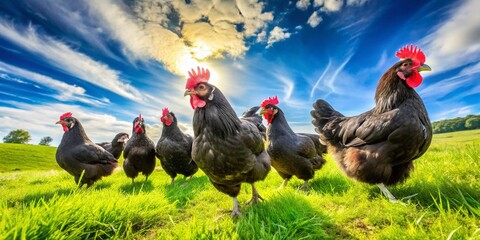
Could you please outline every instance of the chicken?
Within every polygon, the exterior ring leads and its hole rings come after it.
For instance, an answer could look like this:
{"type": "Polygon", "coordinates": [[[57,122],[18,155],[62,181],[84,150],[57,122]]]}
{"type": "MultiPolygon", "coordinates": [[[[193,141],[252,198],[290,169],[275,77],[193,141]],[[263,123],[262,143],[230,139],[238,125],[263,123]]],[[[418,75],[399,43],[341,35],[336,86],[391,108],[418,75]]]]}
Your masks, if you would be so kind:
{"type": "Polygon", "coordinates": [[[266,128],[263,124],[262,121],[262,117],[255,113],[262,107],[258,106],[256,106],[247,110],[242,114],[241,119],[247,120],[254,123],[257,127],[258,129],[261,133],[265,141],[266,139],[266,128]]]}
{"type": "Polygon", "coordinates": [[[140,172],[146,177],[146,181],[148,180],[148,176],[153,172],[156,164],[155,150],[155,146],[152,140],[147,137],[145,128],[144,121],[141,114],[133,120],[133,124],[132,137],[127,143],[123,153],[124,160],[123,164],[123,168],[127,176],[132,178],[132,184],[137,176],[140,172]]]}
{"type": "Polygon", "coordinates": [[[159,159],[162,167],[171,178],[171,183],[172,185],[177,174],[181,174],[190,178],[198,171],[198,167],[192,160],[191,156],[193,139],[192,136],[183,133],[177,125],[177,119],[174,113],[169,111],[168,108],[163,108],[162,113],[161,122],[163,122],[162,134],[156,146],[156,155],[159,159]]]}
{"type": "Polygon", "coordinates": [[[72,112],[68,112],[60,116],[60,120],[56,123],[62,125],[64,132],[64,134],[56,152],[56,160],[60,167],[65,170],[74,177],[75,182],[81,187],[86,183],[88,188],[95,182],[103,177],[111,174],[117,165],[117,159],[110,153],[94,143],[88,138],[82,125],[79,120],[72,116],[72,112]]]}
{"type": "Polygon", "coordinates": [[[111,142],[106,142],[98,143],[96,144],[100,146],[109,152],[117,159],[120,157],[125,146],[125,142],[129,139],[129,135],[126,133],[121,132],[123,133],[118,133],[113,139],[111,142]]]}
{"type": "Polygon", "coordinates": [[[261,104],[262,109],[260,113],[266,119],[268,126],[266,135],[268,144],[267,148],[267,152],[270,156],[272,165],[284,180],[280,188],[286,186],[291,177],[295,176],[305,181],[300,189],[308,190],[308,181],[314,177],[314,171],[320,169],[326,161],[322,156],[326,149],[326,146],[320,144],[318,135],[314,134],[297,134],[291,129],[282,110],[277,105],[279,102],[277,96],[264,100],[261,104]]]}
{"type": "Polygon", "coordinates": [[[193,120],[194,138],[192,149],[192,160],[202,169],[216,189],[232,197],[234,205],[232,211],[232,217],[240,216],[240,209],[237,197],[243,182],[250,183],[252,187],[252,199],[247,203],[257,203],[261,197],[255,187],[254,182],[264,180],[270,170],[270,158],[264,148],[264,143],[262,135],[258,128],[261,118],[252,117],[252,111],[239,119],[228,101],[220,90],[208,82],[210,74],[208,70],[197,68],[197,73],[192,69],[186,84],[185,96],[190,96],[190,102],[194,112],[193,120]]]}
{"type": "Polygon", "coordinates": [[[422,77],[419,72],[432,70],[425,63],[425,55],[419,48],[409,45],[399,50],[395,55],[401,59],[396,63],[381,77],[375,93],[375,107],[369,111],[354,117],[346,117],[335,110],[325,101],[320,99],[315,102],[311,114],[314,119],[312,122],[320,136],[321,141],[326,143],[329,152],[346,175],[359,181],[371,184],[377,184],[383,193],[393,202],[397,201],[393,195],[389,192],[385,185],[392,185],[406,180],[409,176],[410,171],[414,168],[413,161],[423,155],[429,147],[432,137],[432,127],[424,103],[414,89],[422,83],[422,77]]]}

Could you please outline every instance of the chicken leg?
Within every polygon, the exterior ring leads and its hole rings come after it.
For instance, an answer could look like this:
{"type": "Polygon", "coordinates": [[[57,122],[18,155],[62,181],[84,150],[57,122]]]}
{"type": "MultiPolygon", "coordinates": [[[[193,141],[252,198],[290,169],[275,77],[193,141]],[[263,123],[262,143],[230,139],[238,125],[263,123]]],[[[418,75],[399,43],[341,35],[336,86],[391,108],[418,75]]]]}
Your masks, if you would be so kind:
{"type": "Polygon", "coordinates": [[[284,178],[284,180],[280,186],[277,190],[284,189],[282,188],[286,187],[289,181],[289,178],[284,178]]]}
{"type": "Polygon", "coordinates": [[[300,190],[307,191],[309,190],[308,180],[305,180],[303,184],[300,186],[300,190]]]}
{"type": "Polygon", "coordinates": [[[233,200],[234,205],[232,210],[231,217],[236,217],[240,216],[240,207],[238,201],[236,197],[234,197],[233,200]]]}
{"type": "Polygon", "coordinates": [[[262,200],[264,200],[259,194],[257,190],[256,189],[256,188],[252,182],[251,186],[252,184],[252,198],[246,203],[249,204],[255,204],[259,203],[259,199],[262,200]]]}
{"type": "Polygon", "coordinates": [[[377,185],[383,193],[384,195],[388,197],[391,202],[395,203],[399,202],[398,201],[393,195],[386,187],[383,183],[379,183],[381,184],[377,184],[377,185]]]}

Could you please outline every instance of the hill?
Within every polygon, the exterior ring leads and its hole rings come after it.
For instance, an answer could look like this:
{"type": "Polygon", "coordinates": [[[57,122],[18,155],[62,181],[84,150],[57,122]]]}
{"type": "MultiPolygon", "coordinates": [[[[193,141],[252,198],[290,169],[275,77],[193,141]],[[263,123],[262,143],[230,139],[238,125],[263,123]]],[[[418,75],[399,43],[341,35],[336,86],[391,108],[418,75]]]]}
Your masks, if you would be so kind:
{"type": "Polygon", "coordinates": [[[270,172],[265,181],[256,184],[258,191],[266,200],[254,206],[244,204],[251,196],[251,187],[243,184],[239,199],[243,214],[238,220],[232,220],[226,210],[232,207],[232,198],[218,192],[200,170],[190,181],[180,178],[171,186],[169,176],[158,167],[147,181],[139,176],[133,185],[120,168],[111,176],[105,178],[88,189],[77,189],[72,177],[62,170],[38,171],[20,171],[0,173],[0,239],[234,239],[480,239],[480,130],[435,134],[431,146],[425,155],[415,161],[415,170],[406,182],[390,188],[391,192],[401,200],[402,204],[392,204],[381,193],[377,187],[355,182],[345,176],[329,157],[323,169],[317,172],[310,184],[311,190],[306,192],[298,190],[304,181],[293,178],[286,188],[278,190],[282,180],[275,171],[270,172]]]}
{"type": "Polygon", "coordinates": [[[56,147],[36,145],[24,144],[20,144],[4,143],[0,145],[0,172],[16,171],[23,170],[48,170],[55,169],[59,170],[61,169],[56,162],[55,157],[56,147]]]}

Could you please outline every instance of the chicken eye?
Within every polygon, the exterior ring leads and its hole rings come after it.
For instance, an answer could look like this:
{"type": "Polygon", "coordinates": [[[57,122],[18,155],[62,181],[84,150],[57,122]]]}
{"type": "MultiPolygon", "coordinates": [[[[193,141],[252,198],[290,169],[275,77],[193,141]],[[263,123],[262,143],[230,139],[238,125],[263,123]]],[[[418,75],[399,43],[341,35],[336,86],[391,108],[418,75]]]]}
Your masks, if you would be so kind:
{"type": "Polygon", "coordinates": [[[202,84],[198,86],[199,90],[204,90],[205,89],[205,85],[202,84]]]}

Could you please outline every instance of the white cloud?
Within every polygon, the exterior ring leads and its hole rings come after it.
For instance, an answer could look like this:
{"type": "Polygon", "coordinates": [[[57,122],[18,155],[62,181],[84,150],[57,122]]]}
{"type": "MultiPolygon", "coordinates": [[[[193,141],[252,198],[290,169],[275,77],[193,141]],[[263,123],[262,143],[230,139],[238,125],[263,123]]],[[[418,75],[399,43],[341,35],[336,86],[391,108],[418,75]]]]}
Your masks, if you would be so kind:
{"type": "Polygon", "coordinates": [[[335,12],[340,11],[344,4],[344,0],[314,0],[314,6],[317,7],[322,6],[320,9],[320,11],[329,12],[335,12]]]}
{"type": "Polygon", "coordinates": [[[310,0],[298,0],[296,3],[296,7],[301,10],[303,11],[307,10],[310,5],[310,0]]]}
{"type": "Polygon", "coordinates": [[[314,28],[320,24],[320,23],[323,19],[322,17],[318,15],[317,11],[314,11],[312,15],[309,18],[307,22],[312,28],[314,28]]]}
{"type": "Polygon", "coordinates": [[[369,1],[367,0],[346,0],[346,5],[349,6],[359,6],[364,4],[369,1]]]}
{"type": "MultiPolygon", "coordinates": [[[[54,98],[61,101],[78,101],[89,104],[94,105],[101,104],[105,104],[109,103],[109,100],[105,98],[103,99],[98,99],[91,96],[85,93],[85,89],[74,85],[70,85],[64,82],[51,78],[47,76],[19,68],[5,63],[0,61],[0,71],[6,72],[2,78],[7,79],[11,79],[10,74],[18,76],[38,84],[49,88],[54,90],[59,94],[51,96],[54,98]]],[[[21,83],[25,83],[24,81],[20,80],[14,80],[21,83]]]]}
{"type": "Polygon", "coordinates": [[[271,32],[269,33],[269,37],[267,43],[267,47],[270,47],[273,43],[287,39],[291,36],[291,33],[288,32],[288,29],[275,26],[271,32]]]}
{"type": "Polygon", "coordinates": [[[480,59],[480,15],[477,10],[480,9],[480,1],[474,0],[463,1],[457,8],[451,10],[450,17],[436,27],[436,30],[424,38],[419,45],[424,51],[427,57],[426,63],[432,67],[432,72],[429,74],[436,74],[463,66],[470,63],[477,63],[480,59]]]}
{"type": "Polygon", "coordinates": [[[192,1],[188,3],[181,1],[153,0],[136,1],[133,5],[133,16],[126,6],[116,1],[100,1],[89,1],[91,11],[95,13],[100,20],[100,24],[125,46],[125,52],[133,59],[153,58],[163,63],[170,72],[180,75],[186,75],[188,68],[184,66],[197,66],[198,62],[210,58],[218,58],[228,55],[235,58],[243,55],[248,49],[245,38],[257,36],[257,41],[263,42],[266,37],[265,29],[273,19],[273,12],[263,12],[264,4],[255,0],[219,1],[204,0],[192,1]],[[174,15],[180,19],[170,18],[174,15]]]}
{"type": "Polygon", "coordinates": [[[237,0],[236,3],[238,8],[244,17],[245,30],[244,34],[248,37],[253,36],[258,32],[267,27],[269,22],[273,20],[273,12],[263,12],[264,4],[255,0],[237,0]]]}
{"type": "Polygon", "coordinates": [[[94,60],[82,53],[75,51],[65,44],[49,37],[43,37],[39,36],[33,26],[29,26],[25,31],[21,32],[17,31],[13,25],[0,20],[0,35],[29,51],[42,57],[52,65],[56,66],[61,70],[73,76],[133,100],[140,100],[141,98],[139,91],[127,83],[120,80],[118,72],[109,68],[107,65],[94,60]]]}
{"type": "Polygon", "coordinates": [[[471,75],[475,74],[480,73],[480,62],[477,63],[471,66],[463,68],[459,74],[460,75],[471,75]]]}
{"type": "Polygon", "coordinates": [[[441,111],[437,113],[431,117],[431,121],[437,121],[447,119],[449,119],[460,116],[465,116],[471,114],[476,114],[475,110],[478,106],[479,105],[462,106],[457,103],[453,103],[449,106],[444,108],[449,110],[441,111]]]}
{"type": "Polygon", "coordinates": [[[315,83],[310,93],[310,98],[313,98],[313,96],[316,90],[319,88],[320,84],[321,83],[325,80],[324,79],[329,71],[330,68],[332,64],[332,62],[329,58],[329,61],[327,65],[321,75],[315,83]]]}
{"type": "Polygon", "coordinates": [[[120,132],[124,132],[131,133],[131,122],[120,121],[115,117],[107,114],[94,112],[79,106],[62,104],[55,104],[33,105],[15,102],[8,102],[9,105],[13,105],[15,107],[0,107],[0,120],[2,124],[0,127],[0,132],[8,133],[12,130],[19,129],[27,130],[32,136],[31,144],[38,144],[41,138],[46,136],[50,136],[54,139],[51,145],[58,145],[63,135],[62,127],[54,123],[58,120],[60,115],[68,111],[72,112],[74,117],[78,118],[82,124],[89,138],[95,142],[111,141],[116,134],[120,132]]]}

